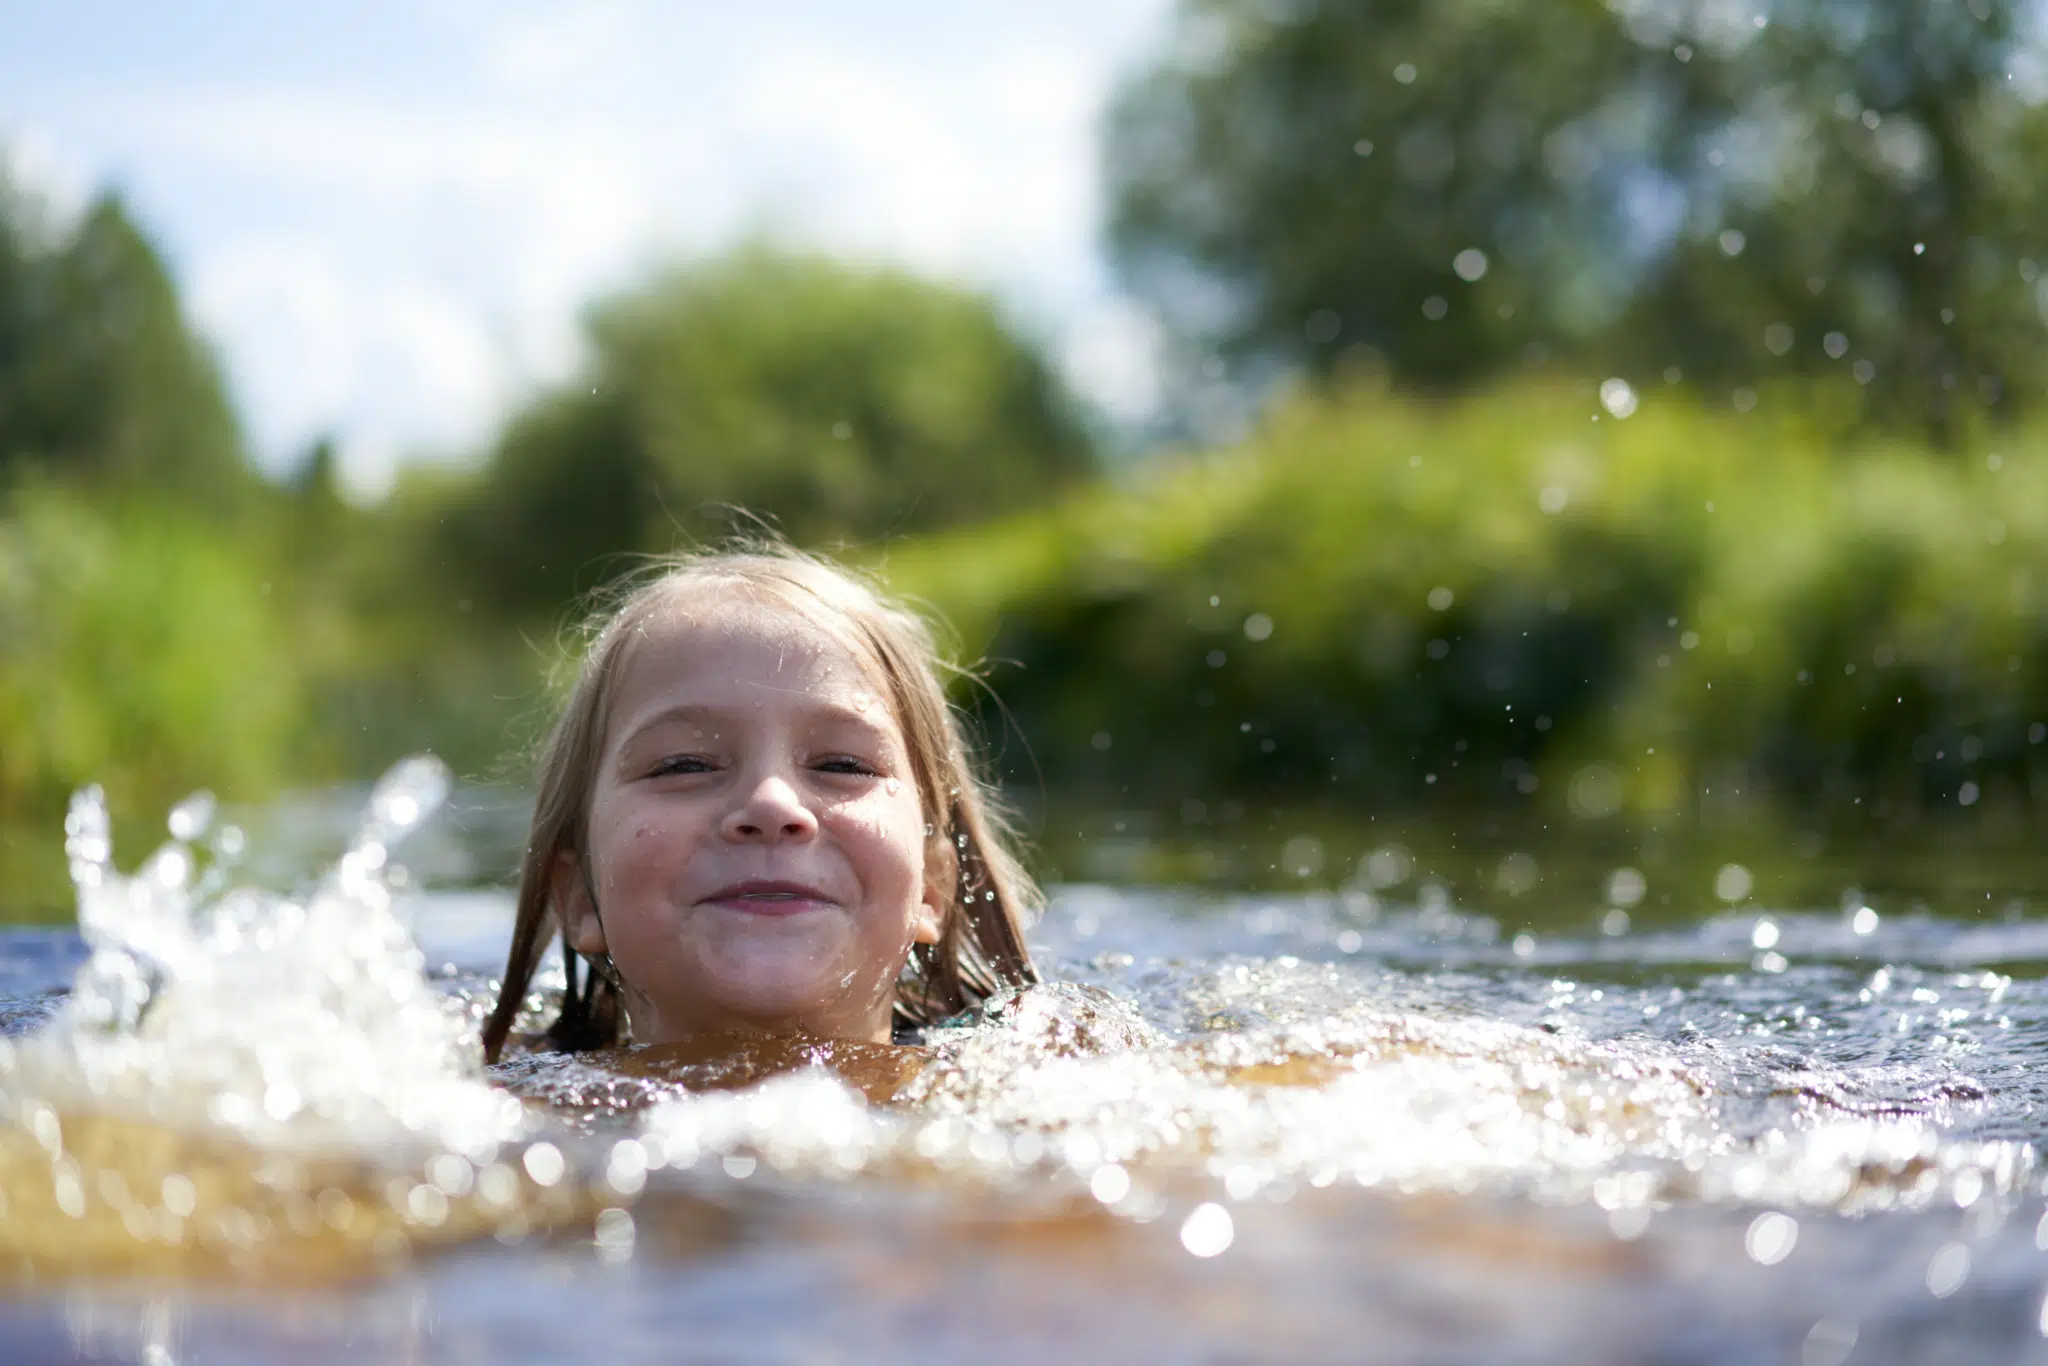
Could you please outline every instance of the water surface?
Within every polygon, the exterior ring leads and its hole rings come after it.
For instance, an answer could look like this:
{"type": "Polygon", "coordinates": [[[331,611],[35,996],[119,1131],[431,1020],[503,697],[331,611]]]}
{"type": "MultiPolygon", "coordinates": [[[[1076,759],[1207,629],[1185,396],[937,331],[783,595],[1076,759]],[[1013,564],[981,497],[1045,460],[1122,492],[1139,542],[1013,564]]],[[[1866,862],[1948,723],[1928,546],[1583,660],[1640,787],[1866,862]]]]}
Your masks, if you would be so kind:
{"type": "Polygon", "coordinates": [[[509,897],[390,875],[408,822],[370,821],[326,880],[289,896],[232,894],[215,833],[188,832],[189,866],[106,874],[86,906],[98,958],[75,931],[17,928],[0,939],[0,1005],[9,1033],[0,1157],[9,1286],[0,1327],[9,1360],[835,1361],[974,1360],[1790,1362],[2045,1361],[2041,1046],[2048,1023],[2048,926],[2005,908],[2031,894],[2018,875],[1984,913],[1843,887],[1801,905],[1706,893],[1702,913],[1659,916],[1617,863],[1579,906],[1533,930],[1389,841],[1310,892],[1062,885],[1032,938],[1054,984],[1001,1002],[981,1023],[935,1032],[928,1056],[855,1049],[780,1050],[720,1068],[643,1052],[610,1060],[526,1058],[484,1076],[472,1053],[509,922],[509,897]]]}

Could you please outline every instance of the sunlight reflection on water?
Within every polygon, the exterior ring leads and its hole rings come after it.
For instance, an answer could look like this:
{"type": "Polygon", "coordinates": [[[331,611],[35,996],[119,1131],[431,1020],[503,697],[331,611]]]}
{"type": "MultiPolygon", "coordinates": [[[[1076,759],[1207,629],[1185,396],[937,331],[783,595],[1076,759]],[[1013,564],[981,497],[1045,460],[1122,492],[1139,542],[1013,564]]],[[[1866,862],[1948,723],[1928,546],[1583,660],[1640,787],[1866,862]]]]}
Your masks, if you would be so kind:
{"type": "MultiPolygon", "coordinates": [[[[1745,906],[1689,927],[1512,937],[1438,890],[1405,904],[1382,892],[1241,893],[1064,887],[1033,937],[1057,984],[1000,1001],[982,1024],[933,1031],[929,1061],[874,1046],[759,1054],[739,1063],[656,1057],[515,1060],[482,1087],[471,1054],[510,916],[501,891],[400,892],[386,850],[431,800],[381,800],[322,891],[296,900],[205,887],[209,858],[157,856],[133,878],[86,872],[95,956],[69,998],[44,996],[82,968],[77,939],[46,931],[10,931],[0,958],[9,1041],[0,1080],[0,1186],[17,1295],[0,1313],[0,1341],[31,1355],[52,1342],[112,1360],[342,1359],[343,1347],[549,1360],[588,1312],[646,1347],[618,1359],[801,1359],[857,1339],[901,1358],[1021,1359],[1055,1347],[1086,1358],[1340,1360],[1368,1332],[1385,1359],[1836,1360],[1920,1360],[1937,1351],[2007,1361],[2041,1354],[2039,1047],[2048,1032],[2048,925],[1745,906]],[[232,1287],[254,1276],[301,1287],[252,1301],[232,1287]],[[975,1305],[968,1321],[931,1328],[942,1304],[975,1305]],[[145,1289],[109,1290],[106,1277],[136,1273],[145,1289]]],[[[77,832],[85,864],[101,856],[89,811],[77,832]]],[[[188,846],[208,822],[181,807],[188,846]]]]}

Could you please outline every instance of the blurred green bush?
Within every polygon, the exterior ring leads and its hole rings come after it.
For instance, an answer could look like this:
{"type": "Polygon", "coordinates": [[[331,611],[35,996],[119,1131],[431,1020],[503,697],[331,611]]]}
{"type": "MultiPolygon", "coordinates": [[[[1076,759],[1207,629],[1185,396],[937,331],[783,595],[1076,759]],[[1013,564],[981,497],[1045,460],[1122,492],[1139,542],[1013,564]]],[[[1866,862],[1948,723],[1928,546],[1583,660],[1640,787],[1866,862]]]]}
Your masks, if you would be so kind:
{"type": "Polygon", "coordinates": [[[972,521],[1038,503],[1094,470],[1092,440],[1050,368],[985,295],[907,274],[754,243],[656,276],[592,309],[588,322],[589,362],[573,380],[534,399],[510,421],[476,479],[443,481],[421,501],[435,508],[449,569],[477,604],[515,618],[543,617],[616,572],[621,554],[669,549],[687,529],[702,532],[745,508],[805,544],[868,539],[972,521]]]}
{"type": "Polygon", "coordinates": [[[1014,779],[1154,802],[1239,795],[1407,810],[1488,807],[1595,818],[1630,810],[1695,813],[1782,800],[1897,823],[1940,808],[2038,812],[2048,796],[2048,430],[2009,431],[1975,451],[1950,455],[1858,434],[1839,395],[1808,385],[1767,393],[1750,415],[1711,410],[1682,388],[1646,393],[1626,421],[1604,412],[1591,386],[1520,384],[1440,406],[1363,386],[1286,403],[1241,447],[1163,459],[1120,486],[1097,485],[1055,509],[907,543],[886,556],[887,578],[951,618],[968,653],[986,651],[1000,705],[981,700],[991,734],[1013,725],[1029,743],[1006,761],[1014,779]]]}
{"type": "Polygon", "coordinates": [[[54,488],[26,488],[0,508],[0,751],[0,886],[10,907],[54,904],[62,899],[61,814],[71,791],[100,782],[126,832],[124,862],[146,852],[168,806],[200,783],[238,797],[269,791],[282,779],[299,728],[307,723],[292,622],[281,610],[264,560],[191,514],[137,501],[92,500],[54,488]]]}

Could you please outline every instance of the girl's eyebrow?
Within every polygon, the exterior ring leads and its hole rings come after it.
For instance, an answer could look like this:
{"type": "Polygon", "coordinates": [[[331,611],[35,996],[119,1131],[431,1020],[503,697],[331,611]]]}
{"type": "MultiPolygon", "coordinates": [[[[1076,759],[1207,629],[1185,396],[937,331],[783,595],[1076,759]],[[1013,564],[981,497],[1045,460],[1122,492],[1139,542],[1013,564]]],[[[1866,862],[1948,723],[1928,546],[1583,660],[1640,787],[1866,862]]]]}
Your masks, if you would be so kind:
{"type": "Polygon", "coordinates": [[[649,732],[671,725],[690,724],[701,726],[713,725],[730,714],[705,705],[686,703],[668,707],[637,723],[621,742],[621,748],[628,746],[649,732]]]}
{"type": "MultiPolygon", "coordinates": [[[[650,733],[671,725],[689,725],[711,728],[736,720],[747,710],[696,703],[681,703],[664,709],[639,722],[621,739],[619,748],[623,751],[650,733]]],[[[828,723],[853,725],[883,740],[891,736],[892,728],[880,722],[868,711],[838,702],[820,700],[815,705],[815,711],[828,723]]]]}

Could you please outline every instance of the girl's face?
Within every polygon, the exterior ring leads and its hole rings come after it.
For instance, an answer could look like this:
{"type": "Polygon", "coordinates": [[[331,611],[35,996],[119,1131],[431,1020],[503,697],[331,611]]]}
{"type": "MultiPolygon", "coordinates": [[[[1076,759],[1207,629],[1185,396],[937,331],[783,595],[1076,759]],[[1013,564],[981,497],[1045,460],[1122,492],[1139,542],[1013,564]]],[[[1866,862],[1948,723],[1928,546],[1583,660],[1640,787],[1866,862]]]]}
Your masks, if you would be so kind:
{"type": "Polygon", "coordinates": [[[897,977],[913,944],[938,941],[941,902],[927,875],[925,822],[901,727],[868,666],[824,631],[787,608],[741,594],[687,596],[651,620],[628,649],[594,783],[585,854],[558,858],[551,887],[574,948],[587,955],[608,951],[619,971],[636,1040],[661,1043],[709,1031],[801,1032],[828,1037],[888,1040],[897,977]]]}

